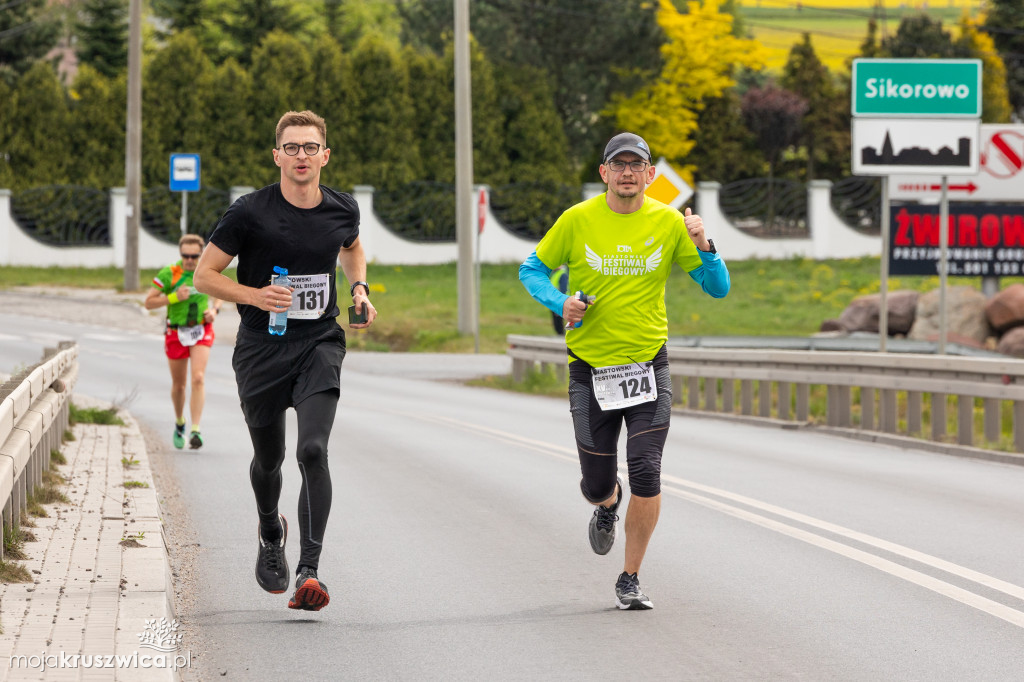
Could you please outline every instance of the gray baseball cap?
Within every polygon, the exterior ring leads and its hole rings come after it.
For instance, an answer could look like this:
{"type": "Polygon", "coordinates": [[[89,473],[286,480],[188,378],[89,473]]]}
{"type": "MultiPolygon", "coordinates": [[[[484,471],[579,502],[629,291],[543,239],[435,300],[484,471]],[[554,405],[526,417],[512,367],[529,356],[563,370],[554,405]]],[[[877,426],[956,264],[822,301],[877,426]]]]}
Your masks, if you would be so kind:
{"type": "Polygon", "coordinates": [[[607,144],[604,151],[603,162],[605,163],[619,154],[625,152],[632,152],[643,158],[651,164],[652,158],[649,147],[645,141],[638,135],[626,132],[614,136],[607,144]]]}

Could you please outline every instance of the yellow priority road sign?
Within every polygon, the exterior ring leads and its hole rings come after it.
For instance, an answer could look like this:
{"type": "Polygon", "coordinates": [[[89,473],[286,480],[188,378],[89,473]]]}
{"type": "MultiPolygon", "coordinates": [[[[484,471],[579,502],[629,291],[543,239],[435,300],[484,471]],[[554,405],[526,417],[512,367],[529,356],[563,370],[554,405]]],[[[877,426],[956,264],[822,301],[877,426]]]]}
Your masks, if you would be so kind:
{"type": "Polygon", "coordinates": [[[674,169],[665,158],[661,156],[655,165],[656,169],[656,175],[654,181],[647,187],[645,194],[658,201],[679,209],[686,203],[693,194],[693,190],[674,169]]]}

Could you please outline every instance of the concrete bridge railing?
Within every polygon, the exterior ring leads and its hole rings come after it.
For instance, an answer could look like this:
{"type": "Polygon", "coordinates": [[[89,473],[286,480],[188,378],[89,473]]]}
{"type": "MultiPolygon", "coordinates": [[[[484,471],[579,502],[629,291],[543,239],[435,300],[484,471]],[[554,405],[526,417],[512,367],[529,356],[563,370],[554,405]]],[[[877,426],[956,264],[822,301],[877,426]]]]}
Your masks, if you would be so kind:
{"type": "MultiPolygon", "coordinates": [[[[5,534],[19,527],[21,512],[26,510],[28,498],[42,482],[43,472],[49,467],[51,450],[59,450],[63,435],[69,424],[69,405],[71,390],[76,382],[78,373],[78,346],[72,342],[62,342],[58,348],[45,350],[42,363],[17,374],[10,381],[0,386],[0,462],[0,502],[2,506],[2,521],[5,534]]],[[[2,543],[0,543],[0,558],[2,558],[2,543]]]]}
{"type": "MultiPolygon", "coordinates": [[[[989,459],[1024,464],[1024,360],[996,357],[966,357],[912,353],[889,353],[723,348],[669,347],[668,351],[675,403],[695,413],[731,418],[771,420],[794,426],[812,424],[869,439],[941,451],[958,451],[989,459]],[[1012,433],[1008,443],[1003,433],[1012,433]]],[[[554,337],[508,336],[508,353],[513,359],[513,378],[520,380],[536,364],[554,366],[562,378],[567,362],[564,340],[554,337]]]]}

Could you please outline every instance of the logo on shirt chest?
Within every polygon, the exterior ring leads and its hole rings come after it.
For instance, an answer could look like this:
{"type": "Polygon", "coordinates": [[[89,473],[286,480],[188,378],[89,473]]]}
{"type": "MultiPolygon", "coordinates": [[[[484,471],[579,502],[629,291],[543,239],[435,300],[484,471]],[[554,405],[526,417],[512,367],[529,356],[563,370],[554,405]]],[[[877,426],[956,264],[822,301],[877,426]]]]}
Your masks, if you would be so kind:
{"type": "Polygon", "coordinates": [[[593,270],[604,275],[621,275],[642,276],[655,271],[661,263],[663,246],[659,245],[653,253],[646,256],[632,253],[630,249],[619,246],[617,252],[613,254],[600,255],[592,249],[589,245],[585,244],[587,262],[593,270]]]}

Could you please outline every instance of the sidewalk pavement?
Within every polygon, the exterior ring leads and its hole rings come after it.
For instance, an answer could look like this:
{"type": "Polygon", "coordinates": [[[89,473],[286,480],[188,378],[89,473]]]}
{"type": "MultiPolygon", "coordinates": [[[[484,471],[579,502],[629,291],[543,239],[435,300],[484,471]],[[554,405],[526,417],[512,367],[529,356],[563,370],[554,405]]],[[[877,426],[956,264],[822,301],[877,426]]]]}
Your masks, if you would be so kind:
{"type": "MultiPolygon", "coordinates": [[[[75,438],[60,448],[67,462],[56,470],[70,483],[62,490],[70,502],[45,505],[48,517],[35,518],[34,541],[23,544],[28,559],[21,562],[31,573],[34,582],[0,584],[0,680],[175,680],[187,675],[192,653],[181,649],[174,613],[174,594],[159,505],[143,436],[133,417],[121,411],[125,426],[78,424],[71,428],[75,438]],[[126,482],[146,483],[148,487],[125,486],[126,482]]],[[[75,402],[79,407],[107,406],[76,394],[75,402]]]]}

